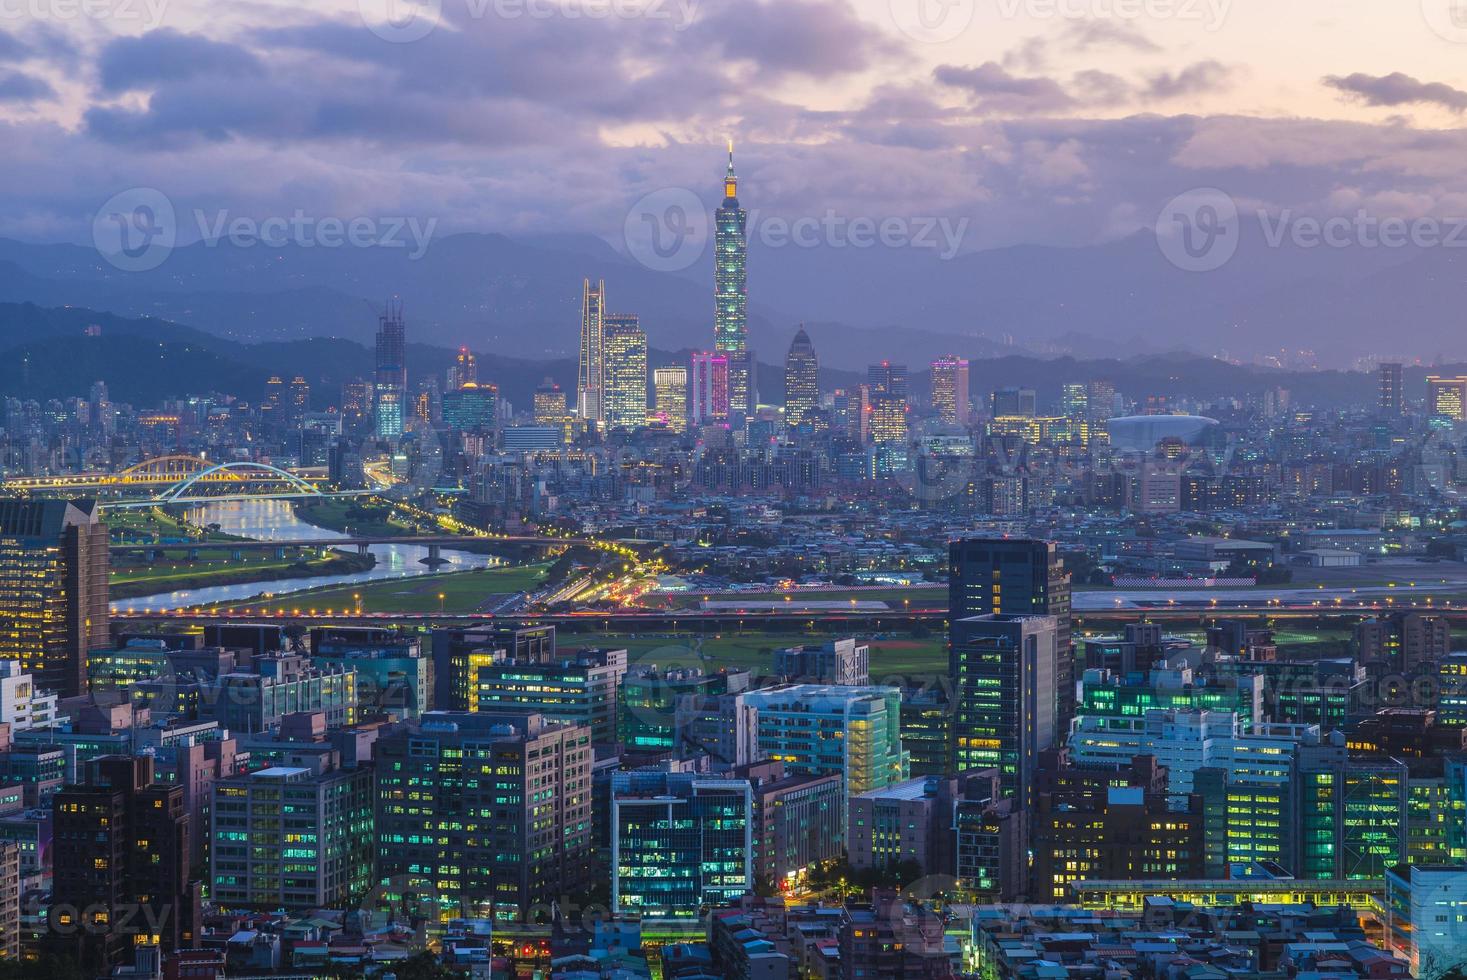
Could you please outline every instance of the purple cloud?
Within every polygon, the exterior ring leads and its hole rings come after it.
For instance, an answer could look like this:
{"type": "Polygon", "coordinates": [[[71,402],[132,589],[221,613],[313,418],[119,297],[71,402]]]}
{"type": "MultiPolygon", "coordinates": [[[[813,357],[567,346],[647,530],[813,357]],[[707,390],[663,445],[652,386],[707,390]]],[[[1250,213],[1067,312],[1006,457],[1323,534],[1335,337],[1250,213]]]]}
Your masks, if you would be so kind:
{"type": "Polygon", "coordinates": [[[1327,76],[1323,83],[1341,92],[1346,97],[1369,106],[1392,107],[1417,104],[1434,105],[1459,113],[1467,109],[1467,92],[1442,83],[1427,83],[1400,72],[1384,76],[1374,76],[1358,72],[1347,76],[1327,76]]]}

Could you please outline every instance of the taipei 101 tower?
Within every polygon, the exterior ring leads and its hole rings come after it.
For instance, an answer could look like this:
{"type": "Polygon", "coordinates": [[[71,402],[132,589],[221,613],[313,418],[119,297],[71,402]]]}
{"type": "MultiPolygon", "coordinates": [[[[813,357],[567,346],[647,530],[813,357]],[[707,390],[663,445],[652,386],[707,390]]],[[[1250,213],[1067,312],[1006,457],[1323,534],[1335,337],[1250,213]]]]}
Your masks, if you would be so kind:
{"type": "Polygon", "coordinates": [[[747,245],[746,234],[747,212],[741,208],[737,196],[737,180],[733,158],[733,144],[730,140],[725,181],[725,196],[715,215],[715,350],[727,355],[729,364],[729,419],[738,429],[743,427],[755,402],[752,372],[752,357],[748,348],[746,272],[747,245]]]}

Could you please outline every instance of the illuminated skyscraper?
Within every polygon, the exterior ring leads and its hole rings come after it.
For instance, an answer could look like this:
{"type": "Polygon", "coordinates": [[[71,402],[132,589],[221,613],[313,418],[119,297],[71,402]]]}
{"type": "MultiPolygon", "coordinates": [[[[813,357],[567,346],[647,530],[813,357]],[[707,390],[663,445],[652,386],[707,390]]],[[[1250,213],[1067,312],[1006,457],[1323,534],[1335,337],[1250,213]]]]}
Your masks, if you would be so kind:
{"type": "Polygon", "coordinates": [[[1063,724],[1056,711],[1057,663],[1061,657],[1055,617],[1039,615],[984,614],[960,618],[954,612],[950,621],[950,670],[954,685],[953,771],[996,768],[999,772],[1001,796],[1014,799],[1027,810],[1033,803],[1032,792],[1040,752],[1054,748],[1063,737],[1063,724]]]}
{"type": "Polygon", "coordinates": [[[726,355],[714,352],[695,352],[692,356],[692,387],[690,395],[690,420],[693,425],[727,424],[729,419],[730,401],[730,379],[729,360],[726,355]]]}
{"type": "Polygon", "coordinates": [[[465,346],[460,346],[454,364],[448,370],[447,391],[453,391],[471,384],[476,383],[478,379],[476,358],[474,353],[465,346]]]}
{"type": "Polygon", "coordinates": [[[289,400],[286,414],[289,422],[295,426],[299,426],[310,408],[310,386],[302,376],[297,375],[289,385],[289,400]]]}
{"type": "Polygon", "coordinates": [[[68,697],[86,693],[88,650],[109,647],[109,536],[94,501],[36,500],[0,500],[0,661],[20,661],[23,670],[35,676],[36,685],[68,697]]]}
{"type": "Polygon", "coordinates": [[[1075,702],[1074,667],[1071,632],[1071,579],[1053,542],[1026,539],[972,538],[957,539],[949,543],[949,619],[953,624],[970,617],[986,615],[1054,617],[1057,657],[1053,672],[1054,710],[1063,731],[1073,713],[1075,702]]]}
{"type": "Polygon", "coordinates": [[[788,351],[785,364],[785,423],[792,428],[798,426],[817,408],[819,400],[818,377],[818,362],[815,349],[805,330],[801,327],[795,336],[788,351]]]}
{"type": "Polygon", "coordinates": [[[1062,386],[1061,413],[1064,417],[1074,419],[1082,419],[1088,417],[1089,411],[1089,390],[1087,384],[1069,383],[1062,386]]]}
{"type": "Polygon", "coordinates": [[[870,437],[873,442],[890,445],[904,442],[908,435],[907,403],[908,390],[907,369],[905,365],[884,361],[868,367],[868,404],[865,410],[870,437]]]}
{"type": "Polygon", "coordinates": [[[379,317],[379,328],[376,338],[375,410],[376,416],[376,433],[379,438],[392,438],[402,434],[404,424],[407,381],[405,346],[405,327],[401,305],[389,302],[387,311],[379,317]]]}
{"type": "Polygon", "coordinates": [[[583,283],[583,299],[577,391],[577,413],[582,419],[600,422],[603,418],[602,400],[604,384],[604,330],[605,290],[604,281],[598,281],[594,288],[587,278],[583,283]]]}
{"type": "Polygon", "coordinates": [[[553,722],[540,713],[514,709],[467,712],[433,711],[424,715],[416,725],[378,741],[372,753],[381,773],[377,781],[379,877],[406,891],[436,898],[443,917],[512,916],[521,919],[567,895],[584,894],[591,881],[592,851],[591,786],[591,731],[585,726],[553,722]]]}
{"type": "Polygon", "coordinates": [[[688,369],[680,367],[655,368],[653,375],[655,398],[655,416],[673,432],[680,433],[686,431],[688,420],[688,369]]]}
{"type": "Polygon", "coordinates": [[[946,424],[967,426],[969,418],[969,361],[954,355],[944,355],[931,363],[931,402],[941,421],[946,424]]]}
{"type": "Polygon", "coordinates": [[[619,428],[630,430],[646,426],[647,419],[647,339],[635,314],[614,314],[604,316],[603,337],[603,398],[602,415],[607,430],[619,428]]]}
{"type": "Polygon", "coordinates": [[[1398,362],[1381,362],[1378,367],[1379,393],[1379,408],[1382,415],[1397,416],[1401,414],[1403,409],[1403,365],[1398,362]]]}
{"type": "Polygon", "coordinates": [[[1114,383],[1106,381],[1093,381],[1088,384],[1087,397],[1087,407],[1091,421],[1105,421],[1115,416],[1115,407],[1116,393],[1114,383]]]}
{"type": "Polygon", "coordinates": [[[1467,377],[1460,376],[1450,377],[1432,375],[1427,377],[1428,389],[1428,413],[1431,417],[1456,421],[1467,420],[1467,377]]]}
{"type": "Polygon", "coordinates": [[[725,181],[725,198],[715,214],[715,349],[727,356],[729,371],[729,413],[742,422],[751,410],[751,362],[747,343],[746,234],[747,212],[740,207],[737,195],[737,180],[733,159],[733,146],[730,140],[725,181]]]}
{"type": "Polygon", "coordinates": [[[547,377],[534,393],[534,421],[537,426],[552,426],[562,430],[564,438],[568,440],[573,436],[572,416],[568,408],[565,391],[547,377]]]}

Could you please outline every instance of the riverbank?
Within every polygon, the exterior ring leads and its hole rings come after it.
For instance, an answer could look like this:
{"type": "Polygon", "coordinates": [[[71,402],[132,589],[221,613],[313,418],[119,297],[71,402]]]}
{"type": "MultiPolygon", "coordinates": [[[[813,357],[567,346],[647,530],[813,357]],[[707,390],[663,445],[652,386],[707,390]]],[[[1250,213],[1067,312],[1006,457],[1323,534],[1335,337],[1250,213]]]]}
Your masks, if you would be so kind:
{"type": "Polygon", "coordinates": [[[424,533],[416,522],[405,518],[390,504],[369,502],[358,498],[348,499],[335,498],[327,500],[297,500],[292,502],[292,510],[297,519],[311,525],[351,536],[372,537],[406,537],[424,533]]]}
{"type": "Polygon", "coordinates": [[[348,575],[369,571],[376,565],[375,555],[331,550],[323,556],[308,558],[210,562],[198,561],[173,565],[159,563],[142,570],[120,569],[115,571],[109,594],[114,599],[131,599],[182,591],[221,586],[243,585],[302,578],[348,575]]]}
{"type": "Polygon", "coordinates": [[[250,599],[212,604],[215,608],[231,608],[261,601],[261,611],[311,607],[325,609],[352,609],[367,613],[393,613],[404,614],[442,612],[453,614],[493,611],[492,607],[518,594],[535,590],[543,581],[552,563],[543,563],[503,568],[485,568],[438,574],[415,575],[383,581],[346,586],[330,586],[272,595],[265,599],[263,594],[250,599]]]}

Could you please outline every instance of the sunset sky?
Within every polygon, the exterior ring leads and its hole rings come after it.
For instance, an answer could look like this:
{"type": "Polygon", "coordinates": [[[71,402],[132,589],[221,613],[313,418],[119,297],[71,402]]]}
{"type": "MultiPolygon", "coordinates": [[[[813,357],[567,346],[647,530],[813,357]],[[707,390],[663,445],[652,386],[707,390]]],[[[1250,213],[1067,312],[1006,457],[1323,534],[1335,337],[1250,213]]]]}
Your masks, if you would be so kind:
{"type": "MultiPolygon", "coordinates": [[[[614,239],[632,201],[660,187],[687,187],[713,201],[726,137],[736,138],[748,205],[783,214],[964,215],[974,222],[971,246],[1102,241],[1149,226],[1168,197],[1198,186],[1219,186],[1247,205],[1345,214],[1361,207],[1386,215],[1467,215],[1463,114],[1467,111],[1467,0],[1454,26],[1452,0],[927,0],[934,37],[917,38],[915,0],[614,0],[620,11],[644,15],[605,18],[529,15],[524,0],[440,0],[425,36],[393,42],[383,22],[394,3],[400,28],[408,0],[360,0],[306,4],[156,0],[90,0],[98,17],[75,16],[75,0],[0,0],[0,113],[9,132],[0,235],[38,241],[83,241],[98,205],[129,187],[158,188],[178,207],[252,215],[411,215],[438,219],[443,230],[588,232],[614,239]]],[[[612,0],[564,0],[577,13],[612,0]]]]}

